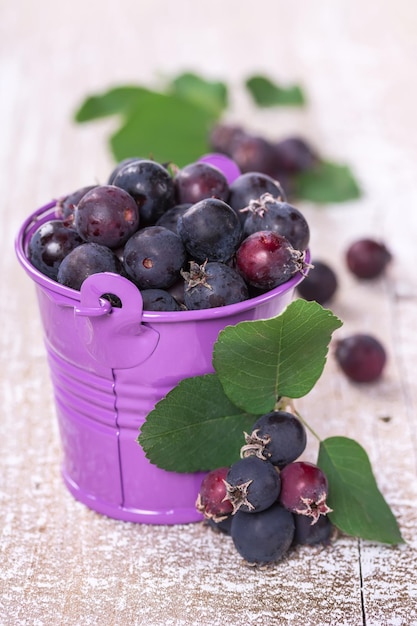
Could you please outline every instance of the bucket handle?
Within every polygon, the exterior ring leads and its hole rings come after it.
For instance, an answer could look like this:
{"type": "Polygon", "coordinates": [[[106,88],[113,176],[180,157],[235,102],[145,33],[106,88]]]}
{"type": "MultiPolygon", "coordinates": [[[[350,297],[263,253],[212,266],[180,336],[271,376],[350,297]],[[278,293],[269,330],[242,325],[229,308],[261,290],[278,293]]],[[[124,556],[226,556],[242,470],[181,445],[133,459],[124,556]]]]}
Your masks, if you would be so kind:
{"type": "Polygon", "coordinates": [[[79,337],[84,343],[89,353],[99,362],[112,368],[121,369],[130,368],[140,364],[150,357],[156,349],[159,339],[159,334],[154,328],[142,323],[143,301],[139,289],[130,281],[122,276],[107,272],[90,275],[82,284],[80,292],[80,302],[74,308],[75,323],[79,337]],[[111,302],[102,297],[106,294],[111,294],[120,300],[121,307],[112,306],[111,302]]]}

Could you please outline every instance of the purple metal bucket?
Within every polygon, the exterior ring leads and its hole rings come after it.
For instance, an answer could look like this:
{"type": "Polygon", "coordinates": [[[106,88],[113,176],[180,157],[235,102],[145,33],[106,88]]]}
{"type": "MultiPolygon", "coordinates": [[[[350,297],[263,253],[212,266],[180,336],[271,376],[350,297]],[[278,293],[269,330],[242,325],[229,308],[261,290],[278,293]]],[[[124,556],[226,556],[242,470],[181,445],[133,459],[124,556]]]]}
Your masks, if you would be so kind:
{"type": "Polygon", "coordinates": [[[220,329],[244,320],[270,318],[280,313],[292,299],[294,288],[304,278],[298,273],[288,282],[265,294],[244,302],[219,308],[196,311],[166,312],[143,312],[141,293],[133,283],[118,275],[105,273],[92,275],[82,285],[81,292],[62,286],[40,273],[27,259],[28,244],[35,230],[47,220],[57,219],[54,201],[33,213],[23,224],[16,239],[16,254],[22,266],[35,284],[43,326],[63,450],[62,474],[65,484],[74,497],[92,509],[113,518],[133,522],[160,524],[188,523],[201,520],[195,509],[195,503],[204,473],[180,474],[159,469],[147,460],[137,440],[141,424],[157,402],[183,378],[212,372],[212,350],[220,329]],[[109,302],[100,297],[105,293],[116,294],[122,302],[122,308],[112,308],[109,302]]]}

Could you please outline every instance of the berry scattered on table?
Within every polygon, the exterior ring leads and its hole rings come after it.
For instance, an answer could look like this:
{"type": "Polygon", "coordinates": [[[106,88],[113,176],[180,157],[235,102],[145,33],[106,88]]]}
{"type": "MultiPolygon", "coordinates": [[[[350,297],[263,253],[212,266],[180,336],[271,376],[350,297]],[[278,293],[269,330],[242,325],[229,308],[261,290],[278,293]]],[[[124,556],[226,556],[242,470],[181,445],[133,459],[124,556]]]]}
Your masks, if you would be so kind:
{"type": "Polygon", "coordinates": [[[340,367],[347,377],[353,381],[360,383],[369,383],[378,380],[381,376],[384,370],[387,358],[386,351],[381,342],[375,337],[371,335],[362,333],[357,333],[337,341],[335,348],[335,358],[340,367]]]}
{"type": "Polygon", "coordinates": [[[370,238],[364,238],[353,242],[348,248],[346,252],[346,260],[348,268],[354,275],[360,279],[372,279],[376,278],[382,274],[391,260],[393,256],[384,243],[370,238]]]}
{"type": "Polygon", "coordinates": [[[327,263],[323,261],[313,259],[308,273],[303,280],[297,287],[297,291],[300,296],[306,300],[311,301],[315,301],[322,305],[328,303],[334,296],[338,288],[338,278],[333,268],[327,263]]]}

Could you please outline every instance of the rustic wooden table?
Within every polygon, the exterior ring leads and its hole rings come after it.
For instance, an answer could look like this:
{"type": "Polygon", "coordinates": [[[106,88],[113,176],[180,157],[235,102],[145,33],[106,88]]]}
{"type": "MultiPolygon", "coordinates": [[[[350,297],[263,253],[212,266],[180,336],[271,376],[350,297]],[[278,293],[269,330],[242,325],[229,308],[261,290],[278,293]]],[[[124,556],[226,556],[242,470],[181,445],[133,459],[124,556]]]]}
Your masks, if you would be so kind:
{"type": "MultiPolygon", "coordinates": [[[[0,624],[5,625],[87,625],[217,626],[253,624],[405,626],[417,623],[417,404],[416,361],[417,279],[415,275],[417,226],[416,141],[417,79],[417,4],[406,0],[389,3],[326,1],[317,3],[258,0],[254,9],[236,0],[166,3],[161,0],[59,3],[3,0],[0,7],[1,231],[1,332],[0,546],[0,624]],[[120,522],[95,514],[70,496],[60,480],[60,444],[34,289],[14,257],[13,242],[23,218],[51,198],[81,186],[105,179],[113,164],[105,142],[114,122],[75,126],[71,114],[87,94],[127,82],[153,84],[158,73],[173,75],[188,68],[229,82],[233,94],[230,118],[277,137],[297,130],[316,144],[325,156],[351,164],[364,192],[361,200],[333,206],[300,205],[311,223],[313,253],[336,266],[341,286],[331,308],[343,321],[338,338],[356,331],[373,332],[386,346],[390,358],[381,382],[360,387],[345,380],[330,354],[323,376],[312,392],[297,405],[322,436],[347,435],[359,441],[368,451],[380,488],[398,519],[406,544],[396,548],[342,536],[330,548],[300,548],[273,569],[262,571],[244,566],[227,537],[210,532],[200,524],[158,527],[120,522]],[[255,111],[241,90],[244,77],[259,71],[282,83],[302,82],[310,103],[303,111],[255,111]],[[385,277],[366,284],[353,278],[345,269],[344,250],[353,239],[368,235],[384,239],[395,257],[385,277]]],[[[311,441],[304,457],[314,462],[318,450],[311,441]]]]}

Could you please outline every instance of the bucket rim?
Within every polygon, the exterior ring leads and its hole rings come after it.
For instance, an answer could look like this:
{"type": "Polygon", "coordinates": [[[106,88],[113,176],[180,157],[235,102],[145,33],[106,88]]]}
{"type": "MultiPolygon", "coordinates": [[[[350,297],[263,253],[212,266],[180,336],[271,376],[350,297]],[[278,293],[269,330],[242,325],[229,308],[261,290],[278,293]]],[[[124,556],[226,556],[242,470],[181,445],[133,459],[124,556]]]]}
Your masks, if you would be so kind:
{"type": "MultiPolygon", "coordinates": [[[[309,270],[308,266],[305,272],[299,271],[284,283],[271,290],[238,303],[208,309],[177,311],[142,311],[142,322],[182,322],[213,319],[232,316],[250,310],[267,303],[294,290],[304,279],[309,270]]],[[[28,243],[35,230],[43,223],[51,219],[61,219],[55,210],[58,200],[53,199],[30,214],[22,223],[18,231],[15,241],[15,250],[18,261],[29,276],[38,286],[47,291],[52,292],[67,301],[73,301],[75,305],[80,302],[80,292],[57,282],[43,274],[30,262],[27,251],[28,243]]],[[[311,257],[309,248],[306,252],[306,261],[309,265],[311,257]]],[[[120,277],[124,280],[134,283],[126,278],[120,277]]]]}

